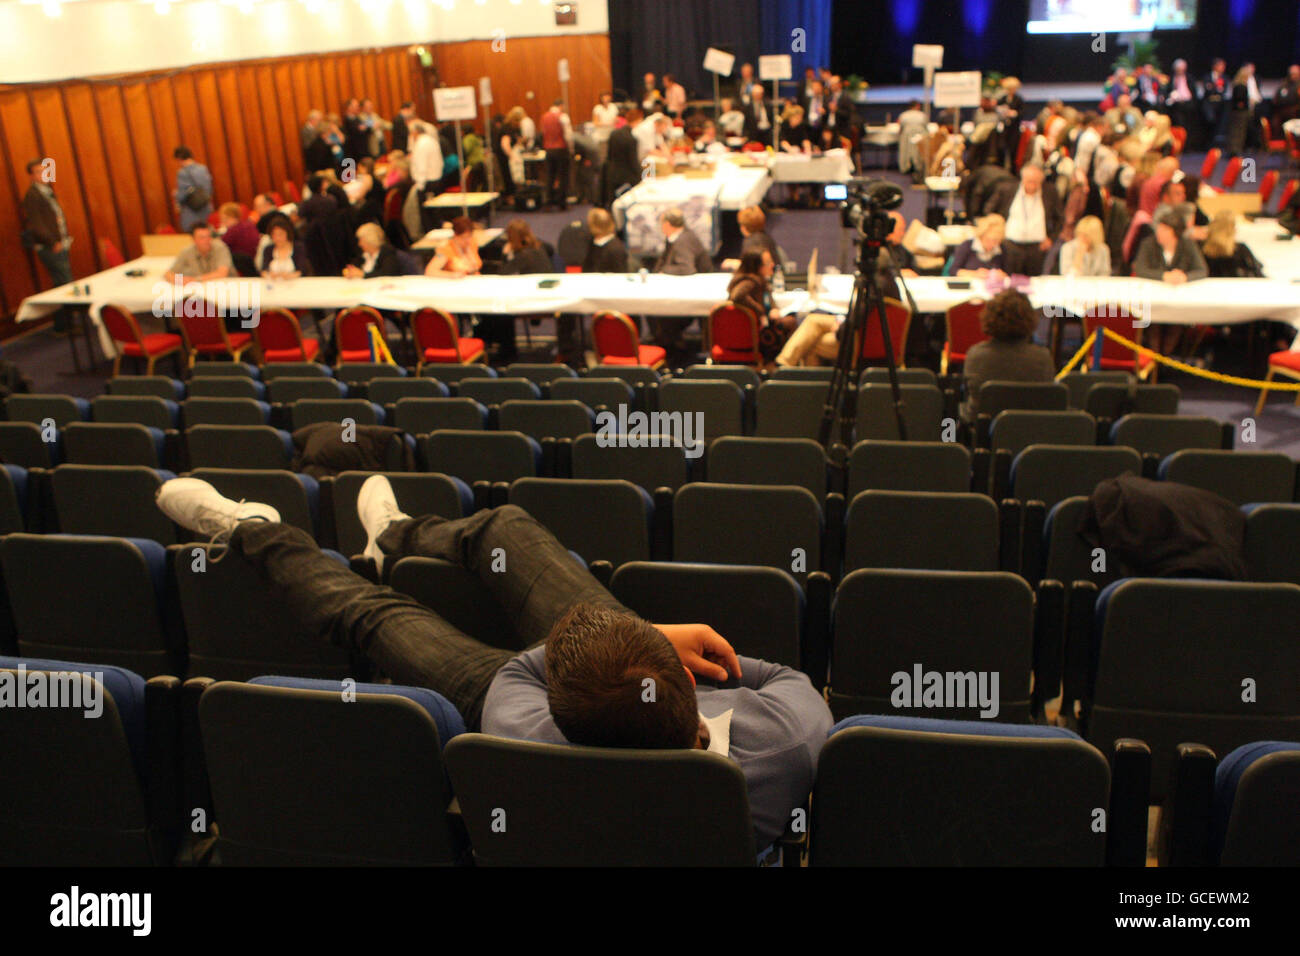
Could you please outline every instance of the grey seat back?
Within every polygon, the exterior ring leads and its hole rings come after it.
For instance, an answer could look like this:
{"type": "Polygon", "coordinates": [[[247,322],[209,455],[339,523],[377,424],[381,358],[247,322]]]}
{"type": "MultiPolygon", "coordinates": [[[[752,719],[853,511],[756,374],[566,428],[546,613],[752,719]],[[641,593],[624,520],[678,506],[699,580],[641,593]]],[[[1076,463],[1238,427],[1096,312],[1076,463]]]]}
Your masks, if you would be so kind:
{"type": "Polygon", "coordinates": [[[501,429],[521,432],[539,440],[546,438],[574,438],[593,431],[594,417],[592,411],[577,400],[518,400],[512,399],[504,402],[499,408],[498,423],[501,429]]]}
{"type": "Polygon", "coordinates": [[[1100,481],[1126,473],[1141,475],[1142,459],[1134,449],[1119,447],[1080,447],[1041,444],[1029,446],[1016,457],[1012,464],[1011,483],[1013,497],[1023,501],[1040,500],[1049,508],[1065,498],[1077,495],[1089,496],[1100,481]]]}
{"type": "Polygon", "coordinates": [[[1279,453],[1189,449],[1176,452],[1162,462],[1159,472],[1161,479],[1190,485],[1215,493],[1239,505],[1267,502],[1291,502],[1295,499],[1297,463],[1287,455],[1279,453]]]}
{"type": "Polygon", "coordinates": [[[1077,410],[1055,411],[1037,411],[1013,409],[1001,412],[993,420],[990,433],[993,450],[1007,450],[1013,456],[1032,444],[1043,444],[1088,446],[1096,444],[1097,425],[1092,416],[1077,410]]]}
{"type": "Polygon", "coordinates": [[[602,445],[602,436],[597,434],[581,436],[574,441],[572,451],[572,472],[574,478],[597,479],[626,479],[653,493],[658,488],[678,489],[688,481],[688,465],[684,448],[674,445],[672,435],[647,435],[642,445],[602,445]]]}
{"type": "MultiPolygon", "coordinates": [[[[733,380],[692,378],[688,379],[670,379],[659,386],[659,408],[662,412],[696,416],[694,421],[703,427],[702,437],[705,443],[723,435],[741,435],[744,431],[744,392],[733,380]]],[[[694,425],[693,435],[700,430],[694,425]]]]}
{"type": "Polygon", "coordinates": [[[1223,449],[1223,423],[1208,417],[1135,413],[1124,416],[1112,425],[1110,443],[1134,448],[1144,455],[1155,455],[1161,459],[1183,449],[1223,449]]]}
{"type": "MultiPolygon", "coordinates": [[[[404,513],[413,517],[436,515],[449,519],[464,517],[473,510],[473,501],[469,488],[461,481],[442,474],[398,472],[382,472],[391,485],[399,507],[404,513]]],[[[362,485],[374,472],[347,471],[334,477],[332,492],[332,503],[339,551],[346,556],[360,555],[366,545],[367,536],[357,513],[357,499],[362,485]]]]}
{"type": "Polygon", "coordinates": [[[419,442],[428,470],[451,475],[469,484],[479,481],[498,482],[536,476],[540,460],[540,448],[534,440],[517,431],[477,431],[444,429],[420,437],[419,442]]]}
{"type": "Polygon", "coordinates": [[[673,518],[673,558],[678,561],[769,566],[789,572],[802,586],[809,572],[821,569],[822,514],[817,500],[805,489],[792,486],[764,486],[697,483],[685,486],[675,495],[673,518]]]}
{"type": "Polygon", "coordinates": [[[174,475],[142,466],[118,466],[62,464],[49,473],[59,531],[69,534],[148,538],[165,545],[177,542],[176,526],[156,505],[155,496],[162,483],[174,475]]]}
{"type": "Polygon", "coordinates": [[[849,458],[848,495],[850,500],[862,491],[871,489],[903,491],[962,493],[971,489],[971,453],[965,446],[955,442],[887,441],[869,440],[856,443],[849,458]]]}
{"type": "Polygon", "coordinates": [[[536,478],[522,478],[511,483],[508,503],[521,507],[555,535],[566,548],[577,553],[588,563],[599,560],[610,561],[616,568],[629,561],[644,561],[650,557],[650,528],[654,505],[646,490],[628,481],[536,478]]]}
{"type": "MultiPolygon", "coordinates": [[[[900,388],[908,441],[940,442],[943,435],[944,403],[943,393],[934,385],[903,384],[900,388]]],[[[858,391],[855,440],[899,440],[899,436],[891,386],[872,382],[864,385],[858,391]]]]}
{"type": "Polygon", "coordinates": [[[807,488],[819,502],[825,498],[827,491],[827,459],[822,447],[810,439],[764,438],[748,436],[725,436],[713,440],[708,449],[707,474],[710,481],[733,484],[792,485],[807,488]]]}
{"type": "Polygon", "coordinates": [[[859,568],[902,568],[965,571],[995,571],[999,569],[999,516],[996,504],[986,494],[909,492],[875,490],[862,492],[851,500],[846,518],[844,569],[846,573],[859,568]]]}

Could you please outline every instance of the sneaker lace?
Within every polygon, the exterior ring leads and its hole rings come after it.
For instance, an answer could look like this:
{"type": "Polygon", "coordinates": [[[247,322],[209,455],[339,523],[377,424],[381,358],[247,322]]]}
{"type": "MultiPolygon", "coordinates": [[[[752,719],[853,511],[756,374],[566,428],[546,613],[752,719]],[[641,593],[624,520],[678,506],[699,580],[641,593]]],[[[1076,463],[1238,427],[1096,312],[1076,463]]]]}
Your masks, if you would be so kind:
{"type": "MultiPolygon", "coordinates": [[[[235,528],[242,522],[251,520],[258,521],[265,521],[266,519],[259,515],[250,515],[225,523],[223,527],[211,536],[207,544],[208,552],[208,563],[213,564],[218,563],[225,557],[229,550],[229,540],[235,528]],[[214,556],[214,548],[219,550],[214,556]]],[[[237,507],[246,504],[246,499],[242,498],[237,503],[237,507]]]]}

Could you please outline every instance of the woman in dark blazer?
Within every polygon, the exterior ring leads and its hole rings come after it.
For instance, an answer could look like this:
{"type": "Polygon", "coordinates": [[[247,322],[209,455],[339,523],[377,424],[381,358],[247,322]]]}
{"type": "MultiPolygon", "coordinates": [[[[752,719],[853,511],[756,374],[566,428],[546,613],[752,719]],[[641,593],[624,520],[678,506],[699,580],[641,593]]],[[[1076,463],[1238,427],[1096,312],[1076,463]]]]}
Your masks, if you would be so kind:
{"type": "Polygon", "coordinates": [[[342,270],[344,276],[350,278],[367,278],[397,276],[403,274],[403,268],[395,249],[387,243],[386,237],[381,227],[374,223],[365,223],[356,230],[356,235],[361,254],[342,270]]]}
{"type": "Polygon", "coordinates": [[[758,317],[759,329],[759,351],[766,362],[772,363],[781,351],[790,333],[790,328],[782,319],[772,300],[769,282],[775,270],[775,264],[770,254],[765,251],[751,251],[742,254],[738,268],[729,283],[727,292],[728,300],[751,311],[758,317]]]}
{"type": "Polygon", "coordinates": [[[271,219],[267,229],[268,242],[263,246],[257,263],[259,275],[268,279],[294,278],[313,275],[304,243],[298,240],[291,220],[286,216],[281,215],[271,219]]]}

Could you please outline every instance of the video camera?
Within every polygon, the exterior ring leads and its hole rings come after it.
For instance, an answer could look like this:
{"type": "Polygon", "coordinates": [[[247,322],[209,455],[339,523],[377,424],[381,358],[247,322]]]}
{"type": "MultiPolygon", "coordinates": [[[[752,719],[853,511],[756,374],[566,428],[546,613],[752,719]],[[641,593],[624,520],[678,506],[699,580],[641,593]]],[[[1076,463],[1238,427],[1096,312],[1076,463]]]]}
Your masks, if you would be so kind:
{"type": "Polygon", "coordinates": [[[842,224],[844,228],[856,228],[864,239],[871,243],[883,243],[894,230],[894,222],[887,212],[899,208],[903,200],[902,190],[895,184],[883,179],[869,179],[855,178],[844,184],[834,184],[839,187],[832,195],[832,186],[826,186],[826,198],[840,200],[842,224]]]}

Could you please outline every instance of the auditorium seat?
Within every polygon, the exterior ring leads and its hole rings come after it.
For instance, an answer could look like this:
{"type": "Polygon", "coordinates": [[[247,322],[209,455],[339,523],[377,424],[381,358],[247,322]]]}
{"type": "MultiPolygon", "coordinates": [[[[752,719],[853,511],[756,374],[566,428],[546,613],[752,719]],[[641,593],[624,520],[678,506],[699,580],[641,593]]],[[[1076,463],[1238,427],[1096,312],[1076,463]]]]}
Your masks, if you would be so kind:
{"type": "Polygon", "coordinates": [[[1000,524],[998,508],[988,495],[872,490],[859,493],[851,500],[847,512],[844,545],[844,573],[861,568],[896,568],[965,571],[999,571],[1000,524]]]}
{"type": "Polygon", "coordinates": [[[793,485],[808,489],[820,503],[825,499],[827,492],[827,458],[821,446],[811,439],[766,438],[735,436],[725,436],[712,440],[707,451],[707,476],[710,481],[730,484],[793,485]]]}
{"type": "Polygon", "coordinates": [[[266,401],[278,404],[289,404],[302,399],[318,399],[335,400],[345,398],[348,392],[346,384],[338,379],[315,377],[290,377],[278,376],[266,383],[266,401]]]}
{"type": "Polygon", "coordinates": [[[196,397],[247,398],[261,401],[265,399],[265,388],[264,383],[238,375],[193,377],[189,380],[187,393],[191,398],[196,397]]]}
{"type": "Polygon", "coordinates": [[[538,400],[542,397],[540,391],[534,383],[525,378],[502,378],[467,379],[460,382],[458,388],[458,395],[476,400],[484,406],[499,405],[508,400],[538,400]]]}
{"type": "MultiPolygon", "coordinates": [[[[222,495],[235,501],[248,501],[266,503],[277,510],[283,523],[296,527],[316,538],[319,530],[320,490],[317,480],[309,475],[282,470],[218,468],[195,468],[188,476],[208,482],[222,495]]],[[[187,532],[190,540],[206,540],[206,536],[194,537],[192,532],[187,532]]]]}
{"type": "Polygon", "coordinates": [[[1106,370],[1088,370],[1068,372],[1060,381],[1068,389],[1068,408],[1073,409],[1085,409],[1089,392],[1093,385],[1101,383],[1130,385],[1136,382],[1133,376],[1124,371],[1106,370]]]}
{"type": "MultiPolygon", "coordinates": [[[[1023,578],[1009,573],[874,569],[861,569],[847,574],[837,589],[834,606],[830,707],[836,719],[863,713],[883,713],[975,721],[1028,722],[1031,713],[1030,690],[1034,635],[1034,594],[1023,578]],[[997,676],[996,713],[982,717],[980,703],[967,700],[963,705],[922,707],[922,688],[914,686],[897,707],[891,699],[902,690],[894,675],[903,674],[912,680],[916,671],[997,676]]],[[[987,696],[993,700],[991,676],[987,696]]]]}
{"type": "MultiPolygon", "coordinates": [[[[934,385],[902,384],[900,390],[908,441],[940,441],[943,435],[944,401],[943,393],[934,385]]],[[[869,382],[860,387],[857,395],[856,440],[900,440],[892,390],[888,384],[869,382]]],[[[832,434],[838,436],[838,416],[832,434]]]]}
{"type": "Polygon", "coordinates": [[[563,545],[583,558],[589,565],[597,561],[608,561],[615,569],[628,561],[645,561],[651,557],[651,531],[654,520],[654,503],[646,490],[626,480],[594,480],[522,478],[511,483],[508,502],[521,507],[553,533],[563,545]]]}
{"type": "Polygon", "coordinates": [[[0,469],[0,535],[24,531],[30,502],[30,490],[28,470],[16,465],[4,464],[0,469]]]}
{"type": "Polygon", "coordinates": [[[185,437],[188,465],[191,469],[205,467],[288,469],[294,457],[294,447],[290,433],[267,426],[208,425],[200,424],[187,428],[185,437]]]}
{"type": "Polygon", "coordinates": [[[558,363],[512,363],[505,368],[505,374],[510,377],[521,377],[529,380],[540,387],[548,386],[558,379],[577,379],[577,374],[571,367],[558,363]]]}
{"type": "Polygon", "coordinates": [[[1140,476],[1142,472],[1141,458],[1135,450],[1122,447],[1082,447],[1051,445],[1031,445],[1019,454],[1012,463],[1010,474],[1011,495],[1023,502],[1042,501],[1048,509],[1063,499],[1077,495],[1089,496],[1100,481],[1127,473],[1140,476]]]}
{"type": "Polygon", "coordinates": [[[229,377],[259,380],[262,376],[258,367],[249,363],[243,362],[213,361],[202,361],[194,364],[191,370],[192,378],[224,378],[229,377]]]}
{"type": "Polygon", "coordinates": [[[407,374],[406,370],[400,366],[385,362],[343,362],[338,367],[335,374],[336,378],[348,384],[361,383],[369,383],[377,379],[404,378],[407,374]]]}
{"type": "Polygon", "coordinates": [[[771,373],[770,380],[779,381],[792,381],[815,382],[827,384],[831,381],[834,369],[828,366],[813,367],[780,366],[771,373]]]}
{"type": "Polygon", "coordinates": [[[90,417],[90,403],[87,399],[55,394],[13,394],[4,399],[5,418],[13,422],[28,422],[41,426],[52,420],[54,427],[61,429],[70,423],[87,421],[90,417]]]}
{"type": "Polygon", "coordinates": [[[803,586],[809,573],[823,569],[822,543],[823,519],[819,503],[806,489],[790,486],[767,486],[697,483],[678,489],[673,501],[673,559],[679,561],[728,564],[759,565],[782,569],[803,586]]]}
{"type": "MultiPolygon", "coordinates": [[[[804,667],[802,648],[806,603],[803,589],[786,573],[771,567],[683,562],[633,561],[616,568],[609,588],[616,599],[639,616],[657,624],[701,623],[710,626],[729,641],[738,654],[785,665],[797,669],[804,667]]],[[[813,684],[820,687],[824,672],[813,684]]]]}
{"type": "MultiPolygon", "coordinates": [[[[755,395],[756,418],[754,434],[759,437],[778,438],[801,438],[817,440],[827,397],[827,386],[817,382],[793,381],[768,381],[761,385],[755,395]]],[[[831,437],[838,438],[838,417],[831,437]]]]}
{"type": "Polygon", "coordinates": [[[744,365],[707,364],[698,364],[687,367],[674,377],[679,380],[714,379],[724,379],[732,382],[743,391],[747,386],[756,389],[761,385],[761,380],[756,370],[744,365]]]}
{"type": "Polygon", "coordinates": [[[1178,744],[1194,740],[1221,754],[1248,742],[1266,739],[1290,739],[1300,736],[1300,646],[1280,637],[1294,633],[1295,621],[1300,618],[1300,586],[1201,580],[1124,579],[1109,586],[1098,596],[1092,641],[1095,679],[1083,691],[1082,725],[1086,739],[1105,749],[1120,737],[1136,737],[1148,743],[1153,754],[1152,801],[1159,802],[1164,797],[1178,744]]]}
{"type": "Polygon", "coordinates": [[[574,438],[593,431],[594,416],[591,410],[577,400],[526,400],[508,399],[501,404],[498,414],[498,427],[502,430],[520,431],[539,441],[546,438],[574,438]]]}
{"type": "Polygon", "coordinates": [[[0,541],[0,560],[17,631],[19,652],[26,656],[50,656],[129,668],[147,676],[184,674],[184,643],[176,622],[166,619],[166,552],[160,543],[147,539],[55,534],[46,535],[10,534],[0,541]]]}
{"type": "Polygon", "coordinates": [[[537,442],[520,432],[508,431],[480,431],[444,429],[419,437],[420,447],[427,470],[454,476],[471,485],[477,482],[507,482],[524,477],[535,477],[541,462],[541,449],[537,442]]]}
{"type": "Polygon", "coordinates": [[[1245,506],[1246,525],[1243,549],[1250,580],[1264,582],[1287,582],[1300,585],[1300,527],[1300,504],[1266,503],[1245,506]]]}
{"type": "Polygon", "coordinates": [[[382,377],[370,380],[367,384],[367,397],[371,401],[386,407],[394,404],[404,398],[445,398],[449,393],[447,387],[439,381],[431,378],[399,377],[382,377]]]}
{"type": "Polygon", "coordinates": [[[653,493],[662,487],[675,491],[688,482],[688,461],[683,448],[673,445],[670,436],[645,436],[647,441],[651,438],[661,439],[658,447],[648,445],[640,447],[620,446],[602,447],[596,434],[579,436],[572,445],[572,477],[587,479],[626,479],[653,493]]]}
{"type": "Polygon", "coordinates": [[[513,624],[496,597],[477,575],[456,564],[437,558],[409,556],[386,564],[384,570],[389,586],[433,610],[444,620],[460,631],[491,646],[517,652],[526,649],[526,642],[516,634],[513,624]]]}
{"type": "Polygon", "coordinates": [[[599,364],[588,369],[588,376],[595,378],[619,378],[635,388],[660,383],[661,377],[656,369],[643,365],[611,365],[599,364]]]}
{"type": "Polygon", "coordinates": [[[162,430],[137,424],[73,422],[61,431],[63,460],[69,463],[82,464],[141,465],[152,468],[160,468],[166,460],[164,434],[162,430]]]}
{"type": "Polygon", "coordinates": [[[1220,866],[1300,866],[1300,815],[1295,811],[1300,805],[1300,744],[1294,737],[1287,741],[1260,741],[1238,747],[1224,756],[1216,771],[1213,812],[1212,849],[1220,866]]]}
{"type": "Polygon", "coordinates": [[[636,407],[636,393],[631,385],[621,379],[613,377],[586,377],[574,379],[561,378],[550,383],[550,394],[552,400],[578,400],[594,410],[604,407],[616,413],[619,405],[626,405],[630,411],[636,407]]]}
{"type": "Polygon", "coordinates": [[[1159,467],[1159,477],[1163,480],[1178,482],[1211,491],[1239,505],[1269,502],[1291,502],[1295,500],[1297,463],[1288,456],[1280,453],[1190,449],[1176,452],[1162,461],[1159,467]]]}
{"type": "Polygon", "coordinates": [[[1088,390],[1082,408],[1096,418],[1114,420],[1131,413],[1174,415],[1178,413],[1181,391],[1175,384],[1139,384],[1135,385],[1113,382],[1094,383],[1088,390]]]}
{"type": "MultiPolygon", "coordinates": [[[[992,420],[989,433],[992,450],[1008,452],[1013,457],[1030,445],[1038,444],[1090,446],[1096,444],[1097,428],[1095,419],[1085,412],[1076,410],[1042,411],[1013,409],[1000,412],[992,420]]],[[[1121,441],[1114,444],[1127,444],[1121,441]]]]}
{"type": "Polygon", "coordinates": [[[992,380],[982,383],[978,393],[978,407],[980,416],[996,417],[998,413],[1010,409],[1048,411],[1065,411],[1069,402],[1069,392],[1065,385],[1054,382],[1017,382],[992,380]]]}
{"type": "Polygon", "coordinates": [[[848,496],[850,500],[863,491],[871,489],[898,491],[961,493],[971,491],[971,453],[965,446],[955,442],[889,441],[868,440],[855,443],[848,464],[848,496]]]}
{"type": "Polygon", "coordinates": [[[1109,562],[1105,562],[1105,570],[1101,570],[1093,546],[1078,534],[1079,525],[1087,506],[1088,496],[1071,496],[1058,502],[1048,510],[1043,529],[1043,552],[1044,558],[1041,576],[1046,579],[1058,581],[1067,586],[1077,581],[1091,582],[1101,589],[1118,579],[1119,570],[1109,562]]]}
{"type": "Polygon", "coordinates": [[[298,399],[290,405],[290,420],[294,431],[316,423],[326,422],[339,424],[349,419],[357,425],[383,425],[385,416],[382,407],[366,400],[340,398],[322,399],[298,399]]]}
{"type": "Polygon", "coordinates": [[[744,774],[734,761],[700,750],[639,750],[567,746],[508,740],[477,734],[457,736],[445,749],[445,758],[478,865],[529,866],[753,866],[757,857],[744,774]],[[682,813],[681,795],[690,794],[691,813],[682,813]]]}
{"type": "Polygon", "coordinates": [[[425,365],[420,372],[420,376],[435,378],[446,385],[456,385],[463,380],[471,378],[495,378],[499,376],[496,370],[486,364],[471,364],[465,365],[449,363],[434,363],[425,365]]]}
{"type": "Polygon", "coordinates": [[[813,866],[1098,866],[1106,863],[1108,831],[1091,825],[1098,809],[1110,806],[1111,771],[1104,754],[1065,728],[885,715],[848,717],[837,723],[820,755],[813,793],[809,863],[813,866]]]}
{"type": "Polygon", "coordinates": [[[58,529],[66,534],[107,536],[150,539],[165,545],[178,541],[176,527],[156,505],[155,496],[162,483],[175,477],[173,473],[140,466],[125,466],[62,464],[51,471],[49,477],[58,529]]]}
{"type": "Polygon", "coordinates": [[[34,423],[0,421],[0,460],[26,468],[52,468],[61,458],[61,446],[59,433],[54,429],[44,430],[34,423]],[[43,441],[48,436],[52,441],[43,441]]]}
{"type": "Polygon", "coordinates": [[[303,378],[309,377],[328,378],[333,378],[333,371],[329,366],[315,362],[302,362],[284,361],[264,364],[261,369],[261,377],[263,381],[268,383],[278,378],[284,377],[303,378]]]}
{"type": "Polygon", "coordinates": [[[216,852],[221,863],[234,866],[451,865],[459,862],[465,850],[448,811],[453,800],[441,752],[445,744],[464,731],[463,719],[447,699],[428,689],[387,684],[342,684],[337,680],[307,680],[278,676],[257,678],[249,683],[220,682],[205,688],[198,702],[199,721],[218,829],[216,852]]]}
{"type": "MultiPolygon", "coordinates": [[[[446,475],[396,472],[380,472],[388,479],[401,510],[411,517],[435,515],[450,519],[464,517],[473,512],[473,498],[469,487],[461,480],[446,475]]],[[[346,471],[334,477],[332,484],[332,504],[339,551],[348,557],[361,554],[368,538],[357,514],[357,498],[362,485],[374,472],[346,471]]]]}
{"type": "Polygon", "coordinates": [[[201,398],[188,399],[181,403],[181,415],[185,428],[197,425],[268,425],[270,418],[270,407],[267,403],[245,398],[201,398]]]}
{"type": "Polygon", "coordinates": [[[91,421],[105,423],[134,423],[161,430],[177,428],[179,423],[179,405],[174,401],[166,400],[153,396],[123,396],[101,395],[91,401],[91,421]]]}
{"type": "Polygon", "coordinates": [[[166,400],[180,402],[185,396],[185,387],[182,381],[164,376],[118,376],[107,380],[106,389],[108,395],[140,395],[153,396],[166,400]]]}
{"type": "Polygon", "coordinates": [[[1110,430],[1111,444],[1132,447],[1144,456],[1152,455],[1161,460],[1182,449],[1207,449],[1216,450],[1224,448],[1224,423],[1212,418],[1186,415],[1159,415],[1136,413],[1126,415],[1115,421],[1110,430]]]}
{"type": "MultiPolygon", "coordinates": [[[[259,571],[226,546],[212,546],[197,542],[170,547],[170,571],[187,634],[190,676],[224,680],[244,680],[268,671],[298,676],[328,678],[359,676],[347,650],[328,643],[321,635],[304,631],[298,618],[277,593],[268,589],[259,571]]],[[[335,552],[324,552],[345,567],[347,562],[335,552]]]]}
{"type": "Polygon", "coordinates": [[[6,866],[98,866],[171,865],[184,813],[175,781],[179,775],[179,680],[166,675],[147,680],[129,669],[98,663],[78,663],[34,658],[0,657],[0,669],[14,671],[23,666],[30,680],[33,672],[81,674],[81,700],[102,700],[102,714],[87,720],[88,707],[3,707],[0,712],[0,863],[6,866]]]}
{"type": "Polygon", "coordinates": [[[443,429],[466,430],[481,430],[487,427],[487,409],[472,398],[460,397],[411,398],[404,397],[397,400],[394,406],[394,425],[409,434],[422,435],[443,429]]]}
{"type": "MultiPolygon", "coordinates": [[[[926,385],[934,387],[939,387],[938,377],[932,370],[925,368],[900,368],[895,371],[900,385],[926,385]]],[[[864,369],[859,377],[859,388],[869,384],[884,385],[890,385],[889,372],[887,368],[874,367],[864,369]]]]}
{"type": "Polygon", "coordinates": [[[694,440],[708,442],[723,435],[742,435],[745,431],[745,393],[739,385],[724,379],[669,379],[658,386],[658,407],[663,413],[699,414],[698,420],[703,424],[703,435],[692,432],[694,440]]]}

